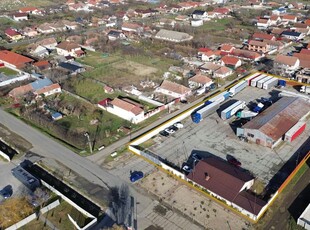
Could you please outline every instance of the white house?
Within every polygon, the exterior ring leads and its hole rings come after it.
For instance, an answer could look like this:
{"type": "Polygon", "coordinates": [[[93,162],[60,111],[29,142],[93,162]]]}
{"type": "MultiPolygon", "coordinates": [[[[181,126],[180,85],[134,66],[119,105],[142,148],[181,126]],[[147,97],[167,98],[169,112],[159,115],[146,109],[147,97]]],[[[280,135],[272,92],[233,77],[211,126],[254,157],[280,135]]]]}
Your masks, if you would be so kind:
{"type": "Polygon", "coordinates": [[[12,16],[13,20],[17,21],[21,21],[28,20],[28,14],[26,13],[14,13],[12,16]]]}
{"type": "Polygon", "coordinates": [[[216,77],[220,78],[224,78],[232,74],[233,73],[232,69],[229,68],[225,66],[222,66],[222,67],[215,71],[213,76],[216,77]]]}
{"type": "Polygon", "coordinates": [[[262,18],[258,20],[257,23],[257,27],[260,29],[267,29],[270,25],[271,23],[269,18],[267,19],[262,18]]]}
{"type": "Polygon", "coordinates": [[[33,55],[38,57],[42,57],[41,58],[49,55],[49,51],[44,47],[40,45],[32,44],[34,45],[30,45],[29,47],[30,51],[29,52],[33,55]]]}
{"type": "Polygon", "coordinates": [[[36,44],[40,45],[44,47],[49,50],[53,50],[56,49],[57,43],[56,39],[54,38],[47,38],[45,39],[44,39],[40,41],[39,40],[36,44]]]}
{"type": "Polygon", "coordinates": [[[40,33],[45,34],[53,33],[54,32],[53,27],[52,29],[49,23],[44,23],[42,24],[37,27],[37,31],[40,33]]]}
{"type": "Polygon", "coordinates": [[[166,80],[165,79],[162,83],[155,91],[163,94],[168,95],[175,98],[179,98],[183,99],[191,95],[192,94],[191,89],[177,83],[176,83],[166,80]]]}
{"type": "Polygon", "coordinates": [[[35,91],[34,94],[38,95],[39,97],[40,95],[49,96],[57,93],[61,93],[61,88],[59,84],[57,83],[47,86],[44,87],[40,89],[35,91]]]}
{"type": "Polygon", "coordinates": [[[128,99],[124,99],[116,98],[115,99],[108,103],[108,105],[106,108],[107,111],[117,116],[136,124],[144,120],[144,112],[143,107],[139,104],[135,102],[128,99]]]}
{"type": "Polygon", "coordinates": [[[55,47],[58,55],[66,56],[79,57],[84,55],[85,54],[84,52],[78,44],[65,41],[60,43],[55,47]]]}
{"type": "Polygon", "coordinates": [[[199,10],[195,10],[192,14],[192,18],[195,19],[199,19],[206,20],[208,16],[208,13],[205,11],[199,10]]]}
{"type": "Polygon", "coordinates": [[[300,60],[296,57],[293,56],[277,55],[274,61],[275,68],[276,67],[282,69],[286,72],[289,73],[296,71],[299,67],[300,64],[300,60]]]}
{"type": "Polygon", "coordinates": [[[212,79],[205,75],[199,73],[192,77],[188,79],[188,83],[190,88],[203,88],[210,87],[213,83],[212,79]]]}
{"type": "Polygon", "coordinates": [[[198,27],[203,25],[203,20],[201,19],[195,19],[191,20],[191,26],[194,27],[198,27]]]}

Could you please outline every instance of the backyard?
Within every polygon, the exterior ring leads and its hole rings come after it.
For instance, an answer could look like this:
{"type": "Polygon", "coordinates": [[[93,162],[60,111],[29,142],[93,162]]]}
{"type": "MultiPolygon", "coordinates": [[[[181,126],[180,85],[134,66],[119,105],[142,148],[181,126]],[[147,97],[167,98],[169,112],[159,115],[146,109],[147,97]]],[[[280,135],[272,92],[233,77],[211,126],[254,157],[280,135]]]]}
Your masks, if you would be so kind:
{"type": "Polygon", "coordinates": [[[0,73],[2,73],[8,76],[16,75],[17,73],[17,72],[11,69],[5,67],[1,67],[3,68],[0,68],[0,73]]]}

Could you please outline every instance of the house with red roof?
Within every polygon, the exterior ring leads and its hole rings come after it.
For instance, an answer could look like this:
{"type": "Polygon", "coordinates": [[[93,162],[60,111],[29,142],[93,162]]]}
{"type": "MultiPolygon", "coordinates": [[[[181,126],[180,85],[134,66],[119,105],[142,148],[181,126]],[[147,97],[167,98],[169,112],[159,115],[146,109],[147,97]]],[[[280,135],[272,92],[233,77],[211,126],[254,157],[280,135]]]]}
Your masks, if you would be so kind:
{"type": "Polygon", "coordinates": [[[18,21],[24,21],[28,20],[28,13],[13,13],[12,16],[13,20],[18,21]]]}
{"type": "Polygon", "coordinates": [[[218,69],[219,70],[214,71],[213,76],[213,77],[220,78],[225,78],[232,74],[233,74],[233,70],[225,66],[223,66],[218,69]]]}
{"type": "Polygon", "coordinates": [[[194,183],[196,185],[206,190],[213,196],[223,201],[228,205],[234,208],[253,219],[257,219],[262,214],[265,209],[264,208],[267,203],[254,195],[247,191],[253,186],[254,182],[254,177],[238,168],[221,159],[210,157],[205,159],[198,161],[193,170],[187,175],[187,179],[194,183]]]}
{"type": "Polygon", "coordinates": [[[6,66],[10,68],[17,68],[17,69],[25,67],[28,64],[30,64],[34,62],[34,60],[30,58],[24,56],[7,50],[1,50],[0,53],[0,62],[4,63],[5,65],[6,66]]]}
{"type": "Polygon", "coordinates": [[[257,22],[257,24],[256,24],[259,29],[267,29],[271,24],[270,18],[260,18],[257,22]]]}
{"type": "Polygon", "coordinates": [[[297,70],[298,69],[300,65],[300,61],[297,57],[293,56],[287,56],[279,54],[280,55],[277,55],[274,61],[274,63],[275,67],[281,69],[287,73],[291,73],[297,70]]]}
{"type": "Polygon", "coordinates": [[[254,33],[252,36],[252,39],[255,40],[259,40],[261,41],[265,39],[268,40],[274,40],[275,42],[276,38],[274,35],[271,34],[261,33],[256,32],[258,33],[254,33]]]}
{"type": "Polygon", "coordinates": [[[299,52],[301,53],[294,53],[293,56],[294,57],[298,58],[300,62],[299,65],[299,67],[310,69],[310,54],[310,50],[307,50],[305,51],[309,51],[309,53],[303,52],[304,53],[299,52]]]}
{"type": "Polygon", "coordinates": [[[231,56],[234,56],[239,58],[243,60],[255,61],[259,61],[260,59],[264,57],[264,55],[254,51],[239,49],[234,49],[232,53],[231,52],[231,56]]]}
{"type": "Polygon", "coordinates": [[[111,113],[121,118],[131,122],[132,123],[136,124],[146,119],[144,115],[144,110],[143,105],[140,104],[134,101],[127,98],[115,98],[112,100],[108,98],[99,102],[98,103],[98,107],[103,109],[110,113],[111,113]]]}
{"type": "Polygon", "coordinates": [[[192,94],[191,89],[183,85],[173,82],[166,80],[164,80],[159,87],[156,88],[155,92],[164,94],[168,96],[170,96],[174,98],[178,98],[185,99],[192,94]]]}
{"type": "Polygon", "coordinates": [[[280,16],[278,15],[271,15],[270,18],[270,26],[275,26],[279,24],[282,20],[280,16]]]}
{"type": "Polygon", "coordinates": [[[58,93],[61,93],[61,88],[59,84],[58,83],[54,83],[56,84],[49,85],[34,91],[34,94],[38,96],[36,97],[41,97],[41,95],[48,96],[58,93]]]}
{"type": "Polygon", "coordinates": [[[220,49],[221,53],[221,55],[224,55],[231,54],[235,48],[235,47],[229,44],[223,44],[220,49]]]}
{"type": "Polygon", "coordinates": [[[250,40],[248,43],[248,50],[253,51],[255,51],[261,53],[266,53],[270,51],[270,47],[266,42],[262,41],[254,40],[250,40]]]}
{"type": "Polygon", "coordinates": [[[230,9],[226,8],[217,8],[213,10],[213,12],[223,15],[228,15],[230,13],[230,9]]]}
{"type": "Polygon", "coordinates": [[[282,21],[284,22],[295,23],[297,22],[297,16],[293,15],[285,14],[287,15],[283,15],[282,17],[282,21]]]}
{"type": "Polygon", "coordinates": [[[195,88],[195,89],[199,88],[203,88],[210,87],[213,83],[212,79],[206,75],[199,73],[194,76],[188,79],[188,82],[189,86],[191,89],[195,88]]]}
{"type": "Polygon", "coordinates": [[[242,65],[242,63],[240,59],[239,58],[227,55],[225,56],[223,56],[220,61],[221,65],[231,68],[235,69],[242,65]]]}
{"type": "Polygon", "coordinates": [[[43,11],[35,7],[22,7],[24,8],[20,8],[18,12],[21,13],[26,13],[32,15],[30,14],[37,15],[43,15],[44,13],[43,11]]]}
{"type": "Polygon", "coordinates": [[[9,28],[4,31],[4,32],[7,37],[8,37],[10,41],[17,41],[23,38],[23,35],[14,29],[10,28],[9,28]]]}
{"type": "Polygon", "coordinates": [[[84,51],[81,48],[78,44],[65,41],[59,43],[56,47],[57,54],[60,55],[65,56],[80,57],[85,55],[84,51]]]}

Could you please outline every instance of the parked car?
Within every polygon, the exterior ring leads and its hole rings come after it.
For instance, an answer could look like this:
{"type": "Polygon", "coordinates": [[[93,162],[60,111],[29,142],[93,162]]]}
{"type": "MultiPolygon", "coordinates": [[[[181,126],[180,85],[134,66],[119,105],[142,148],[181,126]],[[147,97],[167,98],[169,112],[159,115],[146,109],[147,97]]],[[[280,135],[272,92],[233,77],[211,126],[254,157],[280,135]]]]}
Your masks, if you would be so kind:
{"type": "Polygon", "coordinates": [[[237,167],[240,167],[241,166],[241,162],[234,158],[230,158],[228,161],[229,163],[237,167]]]}
{"type": "Polygon", "coordinates": [[[196,153],[195,152],[192,156],[193,159],[198,162],[198,161],[202,160],[202,157],[196,153]]]}
{"type": "Polygon", "coordinates": [[[178,129],[178,127],[177,127],[173,125],[168,128],[171,130],[177,131],[178,129]]]}
{"type": "Polygon", "coordinates": [[[183,128],[185,126],[180,122],[176,122],[173,126],[177,127],[179,129],[183,128]]]}
{"type": "Polygon", "coordinates": [[[176,133],[175,132],[175,130],[168,128],[167,128],[163,131],[165,131],[170,134],[176,133]]]}
{"type": "Polygon", "coordinates": [[[9,198],[11,197],[13,193],[12,187],[13,186],[9,185],[5,187],[0,191],[0,195],[5,199],[9,198]]]}
{"type": "Polygon", "coordinates": [[[163,130],[159,132],[159,134],[165,137],[169,136],[169,133],[164,130],[163,130]]]}
{"type": "Polygon", "coordinates": [[[185,165],[184,165],[182,169],[185,173],[190,173],[192,170],[193,169],[189,167],[191,166],[185,165]]]}
{"type": "Polygon", "coordinates": [[[141,177],[142,179],[144,175],[143,172],[139,171],[136,171],[132,172],[130,176],[130,180],[131,182],[135,182],[141,179],[141,177]]]}

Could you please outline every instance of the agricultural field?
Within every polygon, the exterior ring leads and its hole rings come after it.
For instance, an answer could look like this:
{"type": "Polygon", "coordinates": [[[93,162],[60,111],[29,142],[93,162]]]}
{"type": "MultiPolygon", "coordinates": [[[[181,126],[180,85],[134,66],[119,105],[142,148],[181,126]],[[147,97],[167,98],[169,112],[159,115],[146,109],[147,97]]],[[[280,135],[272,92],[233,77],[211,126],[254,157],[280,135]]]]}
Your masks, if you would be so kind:
{"type": "Polygon", "coordinates": [[[42,7],[47,6],[56,5],[59,3],[63,3],[63,1],[59,0],[20,0],[1,0],[0,5],[0,10],[12,10],[20,8],[26,6],[31,6],[42,7]]]}
{"type": "Polygon", "coordinates": [[[118,53],[114,54],[104,54],[96,52],[89,52],[86,57],[84,57],[78,60],[81,63],[92,67],[94,67],[82,75],[86,77],[95,79],[115,88],[131,85],[137,85],[144,80],[148,80],[161,81],[161,77],[164,72],[172,65],[178,62],[170,59],[149,56],[143,55],[122,55],[118,53]]]}

